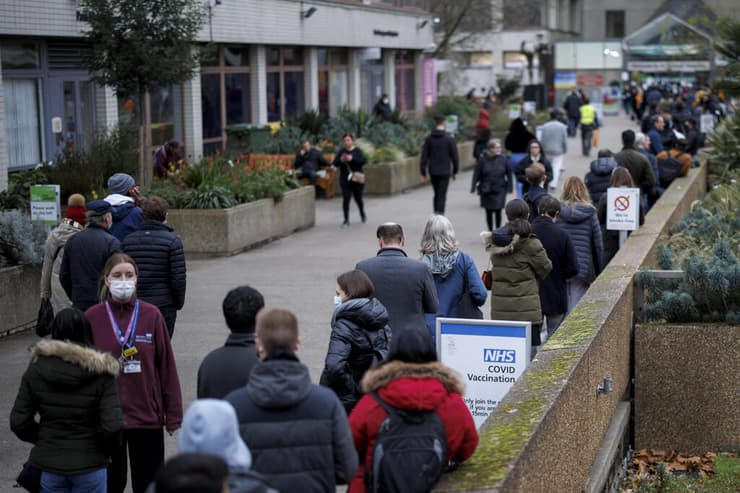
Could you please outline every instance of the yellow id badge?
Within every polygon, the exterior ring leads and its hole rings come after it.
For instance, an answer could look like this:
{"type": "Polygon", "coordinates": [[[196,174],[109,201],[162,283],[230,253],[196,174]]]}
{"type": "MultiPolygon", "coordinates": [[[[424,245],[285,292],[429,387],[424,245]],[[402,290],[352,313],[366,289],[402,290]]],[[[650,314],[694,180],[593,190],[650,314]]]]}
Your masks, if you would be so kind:
{"type": "Polygon", "coordinates": [[[123,349],[122,353],[123,357],[128,358],[132,357],[138,353],[137,347],[133,346],[132,347],[124,349],[123,349]]]}

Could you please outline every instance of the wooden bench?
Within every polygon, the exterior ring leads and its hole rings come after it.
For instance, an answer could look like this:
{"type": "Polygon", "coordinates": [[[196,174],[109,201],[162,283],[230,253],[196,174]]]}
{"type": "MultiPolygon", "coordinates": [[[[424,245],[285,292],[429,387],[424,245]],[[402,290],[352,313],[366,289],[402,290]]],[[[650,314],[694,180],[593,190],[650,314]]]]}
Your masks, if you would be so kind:
{"type": "MultiPolygon", "coordinates": [[[[321,168],[327,172],[323,177],[316,177],[315,186],[323,194],[324,198],[329,199],[333,198],[334,194],[334,186],[336,171],[331,168],[321,168]]],[[[302,185],[309,185],[311,181],[307,178],[301,178],[300,181],[302,185]]]]}

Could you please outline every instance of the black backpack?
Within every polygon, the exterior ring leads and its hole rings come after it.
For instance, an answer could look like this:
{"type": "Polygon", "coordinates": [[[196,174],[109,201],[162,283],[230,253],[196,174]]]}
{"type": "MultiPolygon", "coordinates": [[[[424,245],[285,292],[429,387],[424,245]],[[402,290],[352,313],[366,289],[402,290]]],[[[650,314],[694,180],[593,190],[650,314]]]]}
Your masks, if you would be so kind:
{"type": "Polygon", "coordinates": [[[439,480],[447,465],[446,431],[444,425],[435,411],[416,411],[397,409],[386,402],[374,391],[369,393],[388,413],[388,417],[382,423],[377,434],[372,456],[372,470],[365,466],[364,478],[367,493],[428,493],[439,480]]]}
{"type": "Polygon", "coordinates": [[[673,157],[668,152],[668,157],[657,159],[657,164],[659,175],[659,180],[661,188],[667,188],[678,175],[683,164],[677,159],[684,153],[680,153],[673,157]]]}

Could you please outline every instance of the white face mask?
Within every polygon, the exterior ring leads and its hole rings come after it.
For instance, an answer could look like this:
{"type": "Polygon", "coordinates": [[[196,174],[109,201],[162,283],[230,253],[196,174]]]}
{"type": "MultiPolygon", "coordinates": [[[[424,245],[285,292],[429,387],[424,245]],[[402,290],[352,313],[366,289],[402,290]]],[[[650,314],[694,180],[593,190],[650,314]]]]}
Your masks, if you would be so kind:
{"type": "Polygon", "coordinates": [[[340,296],[336,295],[334,295],[334,300],[333,298],[334,306],[336,307],[340,306],[342,303],[342,299],[340,296]]]}
{"type": "Polygon", "coordinates": [[[136,289],[136,280],[110,280],[109,290],[114,299],[121,301],[128,301],[133,295],[136,289]]]}

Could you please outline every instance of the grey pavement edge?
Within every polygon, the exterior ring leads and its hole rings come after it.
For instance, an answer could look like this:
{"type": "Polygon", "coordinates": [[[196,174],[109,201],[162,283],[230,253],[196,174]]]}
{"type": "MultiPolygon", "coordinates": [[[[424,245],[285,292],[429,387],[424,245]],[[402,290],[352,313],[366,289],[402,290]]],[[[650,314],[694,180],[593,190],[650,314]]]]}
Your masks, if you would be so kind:
{"type": "MultiPolygon", "coordinates": [[[[290,309],[298,316],[302,344],[297,356],[309,367],[313,381],[318,382],[328,344],[336,275],[354,268],[357,261],[377,253],[376,226],[384,222],[393,221],[402,224],[406,237],[406,253],[413,258],[418,258],[420,238],[426,221],[432,212],[432,189],[427,186],[388,197],[365,197],[368,224],[362,224],[354,201],[350,207],[350,228],[339,229],[342,219],[341,198],[316,201],[316,223],[314,227],[232,257],[187,261],[188,286],[185,307],[179,312],[173,340],[185,408],[195,399],[197,370],[201,360],[211,350],[223,344],[228,332],[221,313],[221,302],[228,291],[238,285],[249,284],[263,293],[267,306],[290,309]]],[[[14,479],[28,456],[30,445],[18,440],[9,429],[9,416],[22,375],[29,362],[28,348],[37,339],[33,333],[27,332],[0,340],[0,356],[4,369],[0,374],[0,413],[3,425],[0,429],[0,492],[14,493],[14,479]]],[[[472,256],[479,270],[485,269],[489,262],[478,234],[486,228],[484,212],[479,206],[478,196],[469,193],[472,171],[460,173],[449,189],[446,214],[453,224],[461,249],[472,256]]],[[[621,149],[620,133],[636,125],[621,114],[605,118],[605,126],[600,129],[599,148],[608,148],[615,152],[621,149]]],[[[568,175],[584,177],[591,160],[595,159],[598,148],[593,149],[590,159],[581,155],[580,137],[568,139],[568,152],[564,161],[565,171],[561,176],[560,186],[568,175]]],[[[175,437],[166,439],[167,457],[176,453],[175,437]]],[[[490,299],[482,309],[486,319],[490,317],[490,299]]],[[[472,156],[461,157],[472,160],[472,156]]]]}

